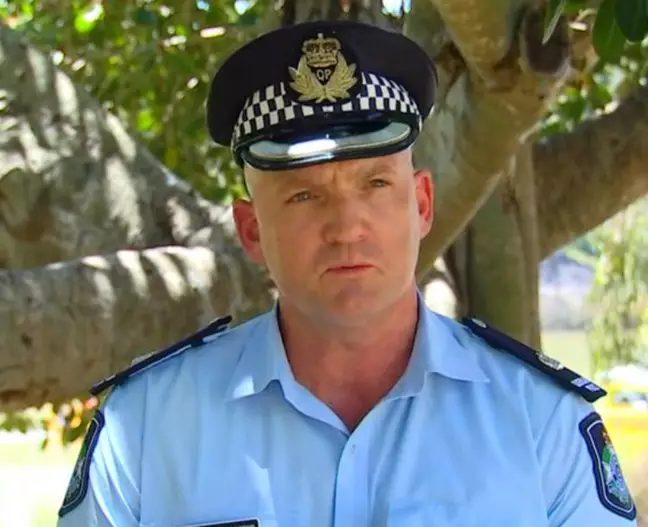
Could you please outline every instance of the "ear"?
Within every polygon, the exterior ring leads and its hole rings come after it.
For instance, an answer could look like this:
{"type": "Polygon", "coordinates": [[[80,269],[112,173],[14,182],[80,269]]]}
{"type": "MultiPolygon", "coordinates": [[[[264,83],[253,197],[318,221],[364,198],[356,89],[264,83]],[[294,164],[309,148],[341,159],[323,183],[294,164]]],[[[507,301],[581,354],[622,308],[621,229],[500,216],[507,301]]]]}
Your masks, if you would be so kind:
{"type": "Polygon", "coordinates": [[[261,247],[259,227],[253,204],[248,200],[238,198],[233,202],[233,216],[237,232],[243,248],[250,259],[255,263],[260,265],[264,265],[265,261],[261,247]]]}
{"type": "Polygon", "coordinates": [[[415,171],[415,179],[417,206],[420,230],[420,237],[424,238],[429,232],[433,223],[434,215],[434,186],[431,171],[427,169],[420,169],[415,171]]]}

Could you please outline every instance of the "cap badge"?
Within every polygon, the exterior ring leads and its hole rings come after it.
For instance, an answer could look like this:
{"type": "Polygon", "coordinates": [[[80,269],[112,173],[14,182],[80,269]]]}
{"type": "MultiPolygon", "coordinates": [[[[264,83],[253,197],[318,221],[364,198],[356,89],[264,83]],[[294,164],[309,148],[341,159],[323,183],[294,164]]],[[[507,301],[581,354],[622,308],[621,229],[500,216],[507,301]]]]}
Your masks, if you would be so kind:
{"type": "Polygon", "coordinates": [[[314,101],[318,103],[325,101],[333,102],[350,97],[349,91],[357,82],[355,75],[356,65],[347,63],[346,59],[341,52],[341,45],[338,39],[330,37],[325,37],[320,32],[316,39],[304,40],[302,47],[302,55],[296,69],[290,66],[289,71],[293,81],[289,85],[300,94],[299,101],[314,101]]]}

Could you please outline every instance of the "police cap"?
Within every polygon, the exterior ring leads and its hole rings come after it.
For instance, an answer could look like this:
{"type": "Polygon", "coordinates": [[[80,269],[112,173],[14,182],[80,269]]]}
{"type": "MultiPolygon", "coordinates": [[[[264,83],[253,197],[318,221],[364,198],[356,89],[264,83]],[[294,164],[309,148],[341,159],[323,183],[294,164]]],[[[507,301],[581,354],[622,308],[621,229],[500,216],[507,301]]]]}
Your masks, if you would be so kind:
{"type": "Polygon", "coordinates": [[[413,41],[397,32],[358,22],[344,21],[318,21],[283,27],[260,36],[239,49],[225,61],[212,80],[207,102],[207,122],[210,135],[215,142],[231,149],[238,166],[246,163],[256,168],[277,170],[334,160],[385,155],[405,149],[414,142],[433,106],[436,86],[436,70],[426,52],[413,41]]]}

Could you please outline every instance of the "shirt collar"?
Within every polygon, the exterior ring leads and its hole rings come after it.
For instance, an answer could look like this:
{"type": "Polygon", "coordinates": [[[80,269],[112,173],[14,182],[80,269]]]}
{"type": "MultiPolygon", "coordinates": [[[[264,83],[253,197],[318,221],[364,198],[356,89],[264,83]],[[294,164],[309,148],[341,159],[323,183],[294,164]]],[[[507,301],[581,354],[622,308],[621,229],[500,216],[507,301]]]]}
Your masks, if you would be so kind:
{"type": "Polygon", "coordinates": [[[449,379],[468,382],[489,382],[488,378],[480,365],[476,349],[469,345],[469,341],[461,338],[461,330],[458,323],[431,310],[425,305],[422,294],[418,292],[418,308],[419,316],[414,345],[410,362],[404,374],[391,391],[389,397],[395,398],[415,395],[421,391],[428,377],[435,374],[449,379]]]}
{"type": "MultiPolygon", "coordinates": [[[[454,380],[469,382],[489,382],[488,378],[479,364],[477,350],[461,337],[461,331],[457,323],[429,309],[425,304],[419,291],[418,296],[419,317],[413,350],[409,364],[404,374],[391,391],[388,399],[415,395],[421,391],[429,374],[435,374],[454,380]]],[[[275,301],[273,308],[266,313],[259,316],[254,327],[246,339],[241,357],[233,372],[227,395],[231,399],[237,399],[260,393],[273,381],[278,381],[285,390],[295,385],[296,381],[289,364],[278,325],[278,305],[275,301]]]]}
{"type": "Polygon", "coordinates": [[[276,301],[272,309],[258,317],[255,325],[250,334],[246,337],[241,357],[233,372],[227,395],[231,399],[238,399],[262,392],[271,381],[278,380],[283,386],[290,382],[296,382],[288,361],[278,325],[278,305],[276,301]]]}

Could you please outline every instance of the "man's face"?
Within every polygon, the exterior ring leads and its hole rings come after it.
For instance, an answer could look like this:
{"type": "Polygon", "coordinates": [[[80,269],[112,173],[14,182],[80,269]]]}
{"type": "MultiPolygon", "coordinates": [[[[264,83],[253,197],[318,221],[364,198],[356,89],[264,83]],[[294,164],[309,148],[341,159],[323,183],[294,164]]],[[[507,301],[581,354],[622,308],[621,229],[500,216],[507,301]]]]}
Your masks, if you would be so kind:
{"type": "Polygon", "coordinates": [[[252,201],[239,200],[234,205],[234,217],[243,246],[254,262],[266,265],[283,301],[310,315],[351,323],[387,308],[413,286],[420,239],[428,233],[432,220],[432,183],[429,171],[414,171],[410,150],[405,151],[384,157],[326,163],[287,171],[263,172],[246,167],[246,176],[252,197],[252,201]]]}

